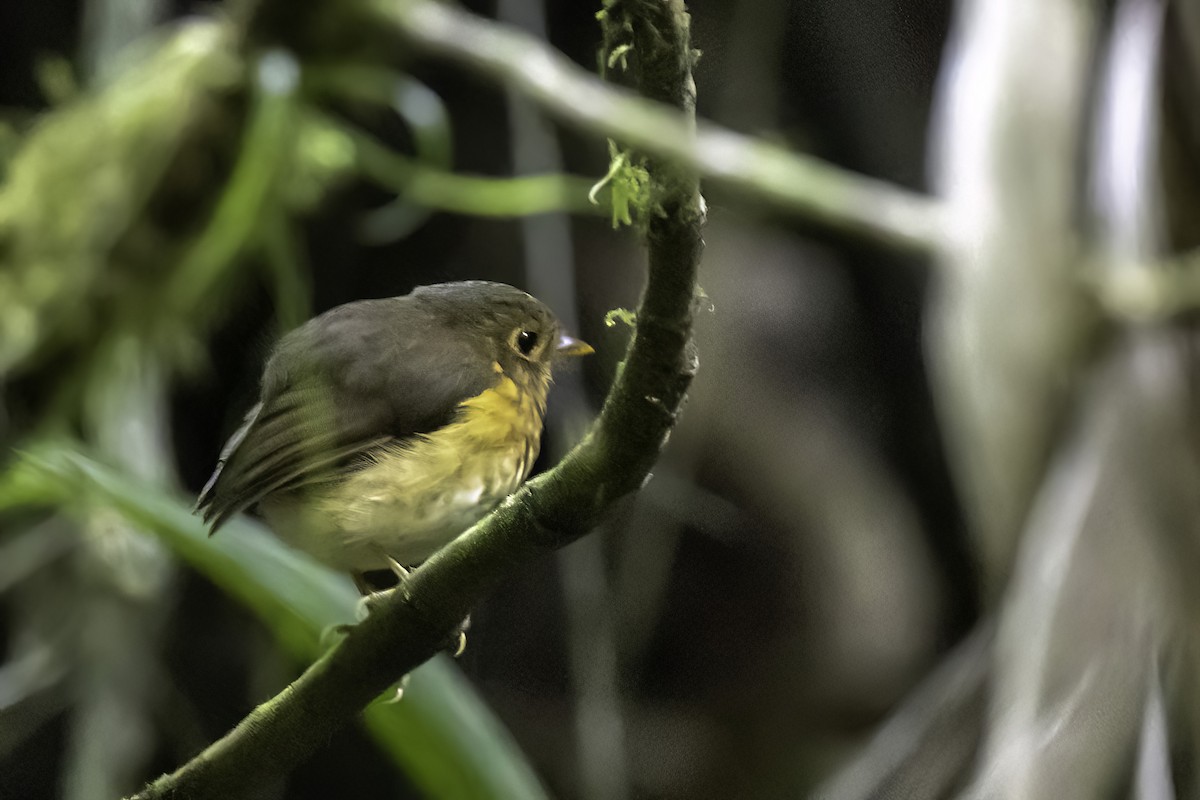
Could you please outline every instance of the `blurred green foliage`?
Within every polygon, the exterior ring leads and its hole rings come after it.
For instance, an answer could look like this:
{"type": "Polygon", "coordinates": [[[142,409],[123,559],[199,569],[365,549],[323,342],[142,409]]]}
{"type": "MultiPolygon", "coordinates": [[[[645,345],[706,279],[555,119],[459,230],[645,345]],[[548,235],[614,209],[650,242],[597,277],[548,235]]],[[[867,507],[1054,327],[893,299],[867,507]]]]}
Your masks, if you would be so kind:
{"type": "Polygon", "coordinates": [[[146,210],[160,183],[217,93],[234,91],[243,77],[243,65],[228,45],[228,33],[216,23],[192,23],[162,41],[141,68],[128,72],[115,84],[43,116],[9,164],[0,201],[0,377],[52,347],[77,343],[131,315],[140,320],[156,305],[148,302],[170,275],[168,254],[175,248],[148,225],[146,210]]]}
{"type": "MultiPolygon", "coordinates": [[[[0,126],[0,388],[31,374],[48,389],[52,401],[36,408],[26,430],[2,431],[14,457],[0,461],[0,543],[10,543],[48,514],[77,521],[72,536],[160,542],[261,617],[282,646],[302,663],[319,656],[323,631],[353,620],[356,596],[348,581],[290,550],[251,521],[238,520],[211,540],[171,484],[173,468],[166,394],[177,372],[203,360],[205,336],[247,285],[248,263],[263,267],[281,328],[290,328],[308,317],[311,285],[295,221],[318,206],[335,183],[360,176],[398,193],[396,202],[375,213],[375,240],[407,235],[434,210],[489,216],[512,216],[562,210],[593,213],[584,178],[556,175],[501,178],[452,174],[449,121],[436,95],[407,76],[370,66],[307,67],[286,51],[249,49],[228,20],[190,20],[137,45],[110,82],[77,92],[55,92],[61,102],[21,134],[0,126]],[[416,153],[403,156],[329,110],[343,101],[389,108],[412,130],[416,153]],[[121,524],[95,525],[110,516],[121,524]]],[[[442,657],[417,670],[402,703],[374,703],[364,717],[376,741],[424,792],[439,797],[538,798],[545,794],[521,752],[456,668],[442,657]]]]}
{"type": "MultiPolygon", "coordinates": [[[[302,663],[316,658],[336,626],[354,621],[358,597],[350,581],[286,546],[256,523],[242,517],[231,521],[219,536],[209,537],[203,523],[189,511],[188,500],[138,481],[66,444],[48,445],[28,455],[0,481],[0,513],[28,507],[57,506],[84,517],[98,508],[114,509],[134,525],[157,536],[188,563],[258,615],[281,644],[302,663]]],[[[439,656],[413,672],[402,702],[377,701],[365,711],[365,724],[381,748],[403,767],[412,781],[430,796],[469,798],[537,798],[546,796],[536,777],[508,734],[445,655],[439,656]]]]}

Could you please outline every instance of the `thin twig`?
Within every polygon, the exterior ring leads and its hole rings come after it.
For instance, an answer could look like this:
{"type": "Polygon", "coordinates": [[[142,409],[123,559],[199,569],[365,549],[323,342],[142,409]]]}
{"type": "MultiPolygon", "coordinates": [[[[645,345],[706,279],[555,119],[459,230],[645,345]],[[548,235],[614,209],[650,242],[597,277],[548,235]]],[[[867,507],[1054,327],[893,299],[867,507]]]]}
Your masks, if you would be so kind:
{"type": "Polygon", "coordinates": [[[1113,255],[1104,256],[1088,274],[1092,279],[1097,297],[1104,310],[1122,322],[1134,324],[1158,324],[1178,314],[1195,311],[1200,305],[1200,252],[1186,252],[1160,261],[1131,259],[1127,265],[1115,265],[1113,255]]]}
{"type": "Polygon", "coordinates": [[[676,111],[602,82],[532,36],[432,0],[378,0],[375,8],[415,48],[458,62],[483,76],[520,90],[561,120],[591,133],[609,136],[637,149],[671,161],[704,175],[706,179],[751,196],[765,199],[835,229],[900,248],[924,252],[935,249],[941,228],[941,210],[934,200],[838,168],[824,162],[703,121],[694,127],[676,111]]]}
{"type": "Polygon", "coordinates": [[[873,736],[862,752],[811,795],[816,800],[858,800],[882,797],[910,797],[933,798],[948,797],[960,785],[970,766],[980,739],[991,661],[994,632],[990,623],[985,622],[954,649],[909,696],[873,736]]]}

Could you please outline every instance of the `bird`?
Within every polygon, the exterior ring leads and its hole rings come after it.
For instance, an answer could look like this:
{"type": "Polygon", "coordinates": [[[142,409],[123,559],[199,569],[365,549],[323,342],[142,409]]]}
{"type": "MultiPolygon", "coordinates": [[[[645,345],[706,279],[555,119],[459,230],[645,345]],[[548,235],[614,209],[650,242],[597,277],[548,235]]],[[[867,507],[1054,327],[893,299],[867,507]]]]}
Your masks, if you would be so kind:
{"type": "Polygon", "coordinates": [[[336,570],[348,572],[364,596],[375,590],[366,575],[390,569],[400,576],[473,525],[526,480],[537,457],[554,369],[567,359],[592,353],[593,347],[567,333],[547,305],[513,286],[489,281],[463,281],[422,286],[403,296],[355,301],[330,309],[281,337],[264,367],[258,401],[226,444],[195,505],[213,534],[236,513],[253,507],[279,538],[336,570]]]}

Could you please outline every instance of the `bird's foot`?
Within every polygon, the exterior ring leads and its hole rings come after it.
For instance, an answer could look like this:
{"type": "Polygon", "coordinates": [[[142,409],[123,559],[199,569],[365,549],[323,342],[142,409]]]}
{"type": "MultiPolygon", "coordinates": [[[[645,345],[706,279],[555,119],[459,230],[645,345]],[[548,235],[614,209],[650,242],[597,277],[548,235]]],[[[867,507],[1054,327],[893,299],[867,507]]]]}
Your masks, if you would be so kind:
{"type": "Polygon", "coordinates": [[[470,618],[469,614],[451,634],[447,644],[444,649],[450,652],[454,658],[460,657],[465,651],[467,643],[467,632],[470,626],[470,618]]]}
{"type": "Polygon", "coordinates": [[[360,598],[355,605],[355,619],[356,623],[366,620],[374,608],[381,602],[387,591],[381,591],[368,594],[360,598]]]}
{"type": "Polygon", "coordinates": [[[399,582],[403,582],[409,577],[410,573],[409,569],[399,563],[397,560],[390,556],[386,556],[386,560],[391,570],[396,576],[399,582]]]}
{"type": "Polygon", "coordinates": [[[409,577],[410,571],[393,558],[385,554],[384,557],[389,569],[397,578],[397,585],[382,589],[372,584],[364,573],[358,572],[352,573],[353,580],[362,597],[358,602],[355,613],[356,622],[362,622],[386,596],[409,577]]]}
{"type": "Polygon", "coordinates": [[[349,632],[353,626],[352,625],[341,623],[327,626],[322,629],[319,636],[318,645],[320,652],[324,652],[332,648],[340,642],[349,632]]]}
{"type": "Polygon", "coordinates": [[[410,674],[405,674],[396,685],[394,695],[389,699],[383,702],[387,704],[392,704],[399,703],[403,698],[410,680],[410,674]]]}
{"type": "MultiPolygon", "coordinates": [[[[395,587],[379,591],[374,588],[363,573],[353,573],[352,577],[362,596],[356,607],[355,617],[357,622],[361,622],[367,618],[374,609],[395,587]]],[[[466,649],[466,633],[470,626],[469,615],[452,633],[443,649],[451,652],[454,658],[460,657],[466,649]]],[[[401,564],[394,558],[385,554],[384,558],[389,568],[398,580],[397,587],[405,582],[411,574],[410,570],[401,564]]]]}

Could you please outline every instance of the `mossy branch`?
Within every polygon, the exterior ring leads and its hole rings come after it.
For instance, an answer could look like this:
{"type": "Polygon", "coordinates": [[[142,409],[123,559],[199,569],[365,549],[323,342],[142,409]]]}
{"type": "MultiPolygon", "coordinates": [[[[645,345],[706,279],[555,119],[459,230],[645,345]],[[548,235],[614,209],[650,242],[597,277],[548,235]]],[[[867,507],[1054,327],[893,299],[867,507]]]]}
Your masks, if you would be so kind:
{"type": "MultiPolygon", "coordinates": [[[[901,249],[925,252],[938,248],[942,231],[942,209],[935,200],[837,168],[818,159],[793,153],[787,149],[678,113],[679,102],[687,87],[641,92],[648,100],[601,81],[530,35],[432,0],[371,0],[385,27],[390,26],[413,48],[458,62],[489,80],[499,81],[525,94],[561,120],[590,133],[609,136],[643,152],[671,162],[748,197],[760,198],[836,230],[901,249]]],[[[624,13],[643,4],[622,2],[606,4],[624,13]]],[[[666,16],[673,3],[658,3],[659,13],[666,16]]],[[[676,58],[690,62],[694,55],[690,49],[676,58]]],[[[615,64],[625,60],[628,49],[616,53],[615,64]]],[[[677,43],[666,37],[658,45],[677,43]]]]}
{"type": "MultiPolygon", "coordinates": [[[[371,615],[279,695],[257,708],[232,731],[174,773],[157,780],[136,797],[140,800],[163,798],[228,798],[253,796],[330,739],[331,733],[354,718],[365,706],[405,674],[435,654],[464,615],[517,566],[586,534],[617,500],[637,490],[645,480],[680,411],[697,363],[692,346],[692,324],[703,215],[696,174],[685,167],[654,163],[650,178],[663,211],[648,228],[649,274],[626,364],[590,434],[556,468],[532,481],[471,530],[431,558],[374,609],[371,615]]],[[[628,3],[635,35],[674,43],[681,49],[657,48],[639,52],[640,89],[647,96],[678,98],[677,109],[690,114],[692,93],[687,33],[688,17],[680,0],[664,4],[651,0],[628,3]]]]}

